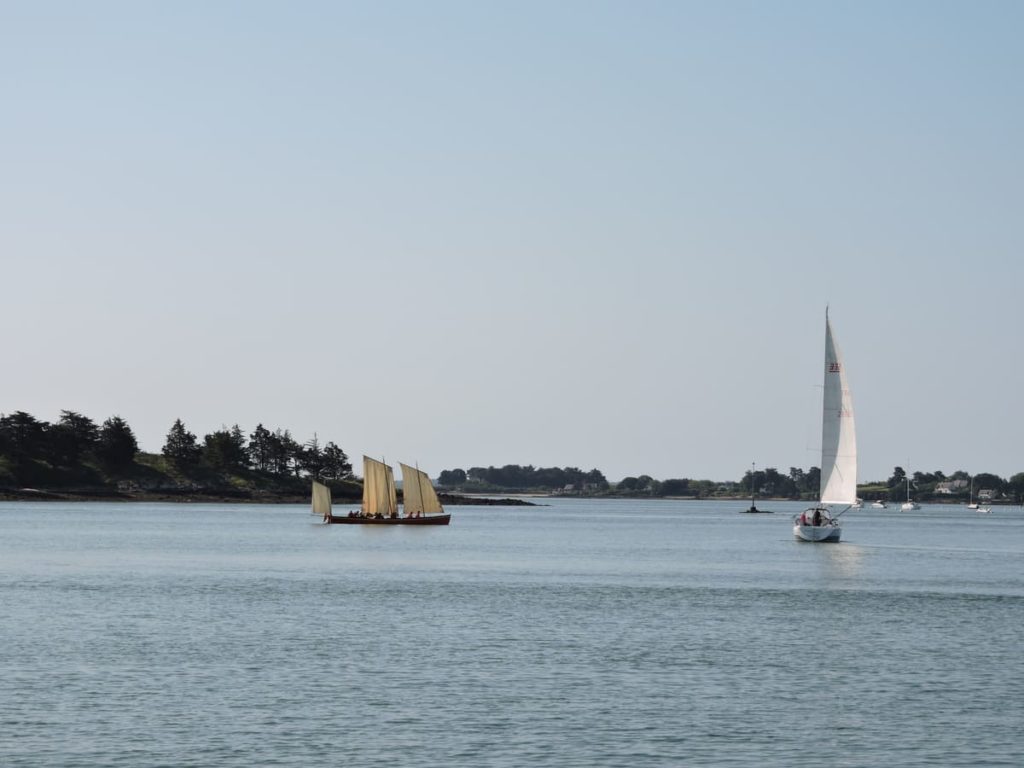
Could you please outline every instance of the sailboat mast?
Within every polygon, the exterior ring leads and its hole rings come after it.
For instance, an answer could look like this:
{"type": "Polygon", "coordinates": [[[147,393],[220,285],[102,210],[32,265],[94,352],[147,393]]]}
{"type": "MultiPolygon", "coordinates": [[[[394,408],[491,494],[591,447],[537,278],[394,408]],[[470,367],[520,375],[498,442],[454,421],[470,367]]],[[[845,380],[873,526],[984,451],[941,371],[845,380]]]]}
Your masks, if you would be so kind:
{"type": "MultiPolygon", "coordinates": [[[[420,503],[421,507],[425,506],[423,503],[422,476],[418,468],[418,461],[416,464],[417,476],[418,498],[420,499],[420,503]]],[[[421,508],[421,514],[425,511],[421,508]]]]}

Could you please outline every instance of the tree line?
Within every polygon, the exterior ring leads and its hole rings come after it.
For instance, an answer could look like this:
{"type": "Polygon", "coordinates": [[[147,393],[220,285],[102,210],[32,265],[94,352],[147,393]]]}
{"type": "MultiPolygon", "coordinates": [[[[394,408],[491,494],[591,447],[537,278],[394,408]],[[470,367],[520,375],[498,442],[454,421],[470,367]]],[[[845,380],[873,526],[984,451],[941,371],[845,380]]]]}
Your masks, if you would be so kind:
{"type": "Polygon", "coordinates": [[[206,434],[201,444],[194,433],[190,432],[179,417],[171,426],[161,453],[180,468],[193,467],[201,463],[215,470],[226,471],[252,470],[284,476],[300,477],[305,476],[339,480],[352,478],[352,466],[345,452],[332,441],[321,445],[317,436],[301,444],[294,439],[288,430],[277,429],[272,432],[260,424],[247,437],[238,424],[206,434]]]}
{"type": "MultiPolygon", "coordinates": [[[[549,468],[515,465],[443,470],[438,477],[438,485],[448,490],[471,492],[534,492],[589,495],[704,498],[718,496],[742,496],[750,494],[797,500],[817,499],[821,480],[821,468],[813,466],[806,470],[792,466],[785,475],[776,468],[748,469],[739,481],[718,481],[683,478],[656,479],[648,475],[629,476],[614,484],[609,483],[602,472],[596,469],[585,472],[575,467],[549,468]]],[[[913,495],[922,500],[967,498],[971,475],[959,469],[948,476],[941,472],[915,472],[910,478],[913,495]]],[[[993,473],[979,473],[973,476],[975,494],[988,489],[993,497],[1024,501],[1024,473],[1019,473],[1006,480],[993,473]]],[[[889,480],[858,485],[858,493],[866,500],[899,500],[906,492],[906,472],[897,466],[889,480]]]]}
{"type": "MultiPolygon", "coordinates": [[[[1024,499],[1024,473],[1017,473],[1007,480],[993,473],[983,472],[972,476],[962,469],[947,475],[943,471],[927,472],[914,472],[909,478],[911,494],[920,500],[965,499],[969,497],[972,480],[975,494],[988,491],[994,499],[1006,498],[1019,503],[1024,499]]],[[[794,499],[818,497],[820,482],[820,469],[814,466],[806,472],[799,468],[791,467],[787,476],[782,474],[776,469],[748,470],[738,484],[739,488],[759,495],[794,499]]],[[[859,484],[858,495],[865,500],[878,500],[897,501],[906,497],[908,476],[902,467],[896,466],[888,480],[859,484]]]]}
{"type": "Polygon", "coordinates": [[[119,416],[112,416],[99,425],[89,418],[73,411],[63,410],[57,423],[48,423],[20,410],[0,418],[0,479],[16,480],[31,473],[32,464],[42,461],[56,467],[70,468],[79,466],[85,461],[93,461],[108,470],[116,470],[131,464],[138,452],[138,443],[130,426],[119,416]]]}
{"type": "MultiPolygon", "coordinates": [[[[986,491],[992,499],[1010,499],[1017,503],[1024,502],[1024,472],[1014,474],[1009,479],[1005,479],[994,473],[982,472],[972,475],[963,470],[958,470],[948,475],[941,471],[927,472],[915,472],[909,476],[901,466],[895,466],[892,474],[884,484],[885,498],[895,501],[905,497],[909,480],[910,494],[919,499],[968,498],[971,492],[972,484],[975,496],[986,491]]],[[[865,486],[865,492],[870,493],[883,484],[879,483],[872,486],[865,486]]]]}
{"type": "MultiPolygon", "coordinates": [[[[113,475],[130,467],[140,452],[137,440],[129,424],[120,416],[112,416],[99,424],[76,411],[62,410],[59,419],[51,424],[23,411],[0,415],[0,485],[27,482],[40,475],[40,465],[72,474],[93,465],[113,475]]],[[[285,477],[308,476],[339,480],[352,478],[352,467],[345,452],[332,441],[322,445],[316,435],[304,443],[297,442],[288,430],[278,429],[272,432],[260,423],[248,437],[238,425],[213,431],[199,440],[178,418],[171,426],[161,453],[170,463],[183,472],[205,469],[221,472],[254,471],[285,477]]]]}
{"type": "Polygon", "coordinates": [[[548,468],[516,465],[506,465],[502,467],[472,467],[467,471],[461,468],[442,471],[438,477],[438,485],[450,489],[473,490],[534,491],[572,490],[594,492],[605,491],[610,486],[604,475],[596,469],[586,472],[574,467],[559,468],[555,467],[548,468]]]}

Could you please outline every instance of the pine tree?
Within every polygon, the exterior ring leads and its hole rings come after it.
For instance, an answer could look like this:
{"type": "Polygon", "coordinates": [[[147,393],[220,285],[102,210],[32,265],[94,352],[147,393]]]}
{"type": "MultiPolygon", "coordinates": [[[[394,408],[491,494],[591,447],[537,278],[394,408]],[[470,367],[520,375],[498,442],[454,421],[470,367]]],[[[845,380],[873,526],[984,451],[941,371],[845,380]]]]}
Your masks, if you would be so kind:
{"type": "Polygon", "coordinates": [[[198,461],[201,451],[197,443],[196,435],[187,430],[180,418],[175,421],[167,435],[166,441],[161,453],[180,467],[192,466],[198,461]]]}
{"type": "Polygon", "coordinates": [[[95,452],[99,460],[111,468],[122,468],[131,464],[138,450],[137,441],[130,427],[125,420],[118,416],[112,416],[105,421],[99,431],[95,452]]]}

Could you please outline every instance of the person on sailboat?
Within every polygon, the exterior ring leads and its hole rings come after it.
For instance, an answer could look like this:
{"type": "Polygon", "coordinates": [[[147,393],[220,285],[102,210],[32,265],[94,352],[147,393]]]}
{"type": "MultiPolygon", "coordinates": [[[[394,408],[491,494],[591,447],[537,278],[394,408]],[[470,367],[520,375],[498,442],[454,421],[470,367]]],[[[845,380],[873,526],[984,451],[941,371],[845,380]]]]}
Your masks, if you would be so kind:
{"type": "Polygon", "coordinates": [[[813,526],[821,526],[821,509],[815,509],[813,516],[813,526]]]}

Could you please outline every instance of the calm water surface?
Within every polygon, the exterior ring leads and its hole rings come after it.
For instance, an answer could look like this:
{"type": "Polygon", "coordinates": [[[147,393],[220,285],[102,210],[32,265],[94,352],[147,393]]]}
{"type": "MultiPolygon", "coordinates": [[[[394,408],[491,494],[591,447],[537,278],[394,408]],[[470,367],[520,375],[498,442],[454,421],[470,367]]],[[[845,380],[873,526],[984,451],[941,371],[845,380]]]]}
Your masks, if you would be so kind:
{"type": "Polygon", "coordinates": [[[1002,507],[984,516],[959,507],[927,507],[917,512],[863,510],[846,514],[843,544],[803,545],[792,540],[789,517],[802,507],[776,502],[774,515],[737,515],[744,503],[557,501],[533,509],[455,508],[450,528],[396,529],[319,525],[303,506],[0,503],[0,766],[581,766],[1024,766],[1024,513],[1002,507]]]}

